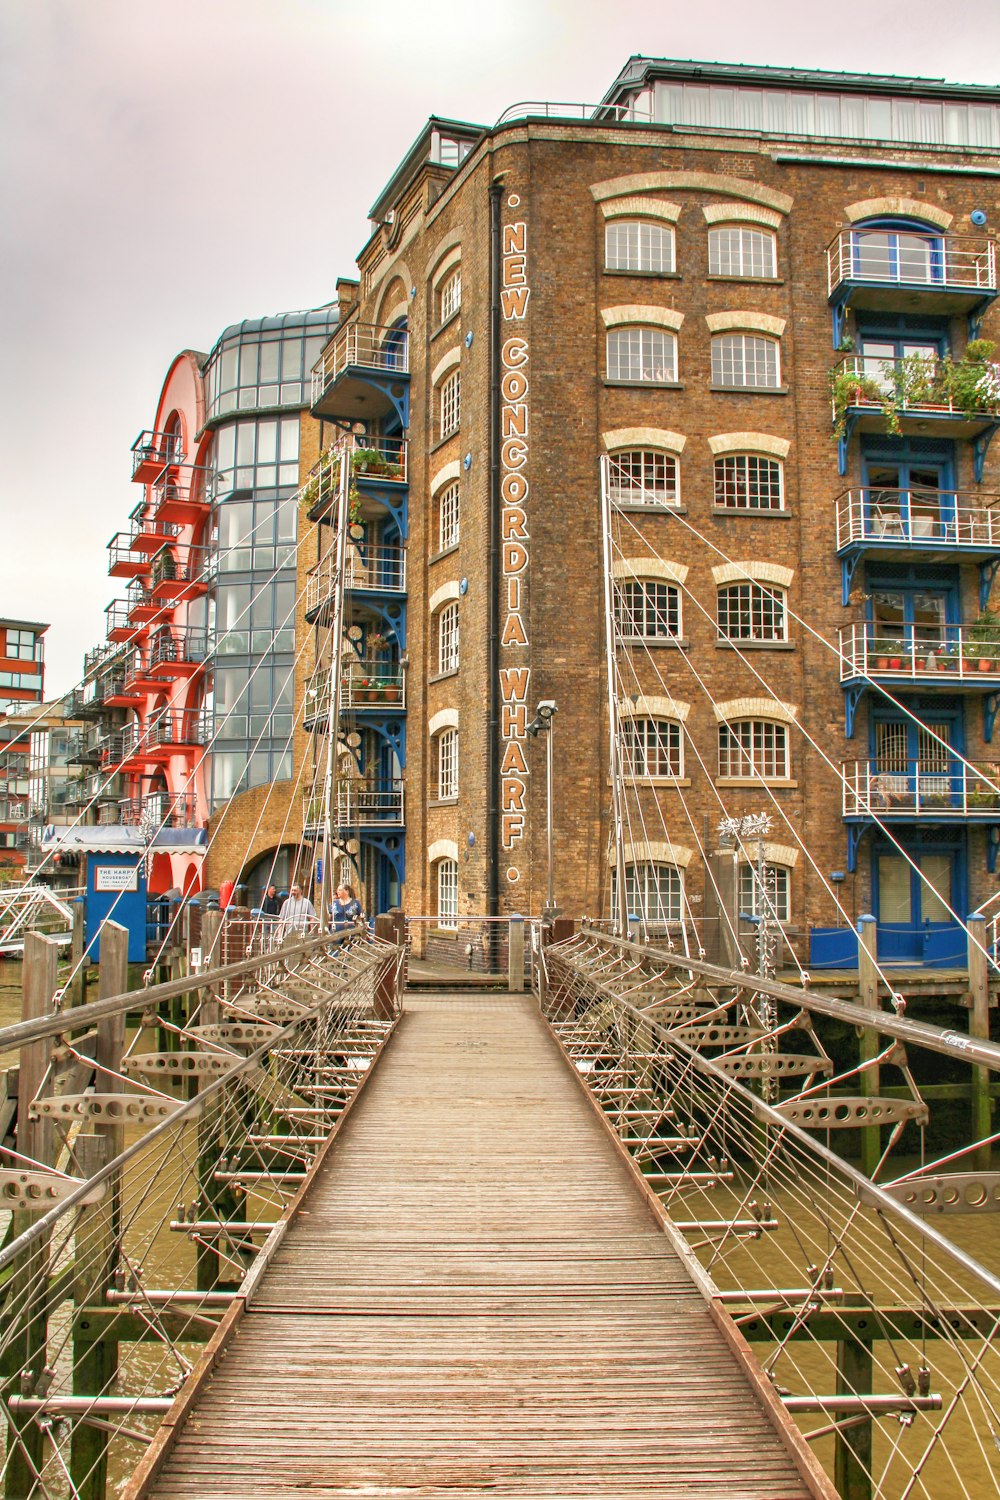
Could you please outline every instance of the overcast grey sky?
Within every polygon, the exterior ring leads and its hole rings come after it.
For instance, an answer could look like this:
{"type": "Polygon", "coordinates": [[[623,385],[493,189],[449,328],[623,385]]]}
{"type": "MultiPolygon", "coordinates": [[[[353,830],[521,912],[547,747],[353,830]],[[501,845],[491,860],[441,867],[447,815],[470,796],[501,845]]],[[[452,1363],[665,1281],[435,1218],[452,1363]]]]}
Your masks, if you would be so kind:
{"type": "Polygon", "coordinates": [[[82,674],[82,653],[103,638],[103,606],[119,591],[106,572],[105,544],[135,502],[128,459],[131,440],[150,421],[169,360],[182,348],[208,349],[228,322],[329,301],[338,273],[350,273],[366,236],[368,208],[429,113],[491,123],[509,104],[523,99],[599,100],[630,54],[923,75],[995,84],[1000,56],[1000,0],[967,0],[951,9],[940,0],[868,0],[848,6],[813,0],[702,0],[363,0],[0,0],[0,230],[3,333],[0,614],[49,621],[47,687],[62,692],[82,674]]]}

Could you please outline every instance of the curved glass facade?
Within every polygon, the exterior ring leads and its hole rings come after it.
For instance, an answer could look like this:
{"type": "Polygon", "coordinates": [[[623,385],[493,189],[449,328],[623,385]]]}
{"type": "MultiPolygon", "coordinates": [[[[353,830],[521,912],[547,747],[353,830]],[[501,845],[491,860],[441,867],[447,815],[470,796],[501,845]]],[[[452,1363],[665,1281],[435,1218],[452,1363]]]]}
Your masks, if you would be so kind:
{"type": "Polygon", "coordinates": [[[212,422],[233,412],[303,406],[308,398],[311,369],[337,324],[337,309],[332,305],[311,311],[290,313],[274,318],[247,320],[226,329],[216,343],[205,366],[207,421],[212,422]]]}
{"type": "Polygon", "coordinates": [[[291,739],[295,678],[296,554],[298,512],[295,499],[299,481],[300,413],[307,400],[311,367],[337,325],[336,307],[244,322],[225,330],[205,364],[207,419],[214,427],[209,465],[214,475],[213,539],[215,588],[211,611],[214,623],[215,669],[204,702],[214,727],[211,797],[214,809],[238,791],[290,777],[292,765],[291,739]]]}

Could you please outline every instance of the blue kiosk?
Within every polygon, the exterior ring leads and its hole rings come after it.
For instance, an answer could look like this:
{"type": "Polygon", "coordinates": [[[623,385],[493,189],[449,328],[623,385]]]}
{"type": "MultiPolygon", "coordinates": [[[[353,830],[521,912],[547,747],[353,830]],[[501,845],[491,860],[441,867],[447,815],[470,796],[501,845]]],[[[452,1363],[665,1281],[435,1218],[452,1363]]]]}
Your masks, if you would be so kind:
{"type": "Polygon", "coordinates": [[[110,917],[129,932],[128,963],[145,963],[149,941],[159,941],[156,914],[168,898],[154,896],[152,913],[147,888],[147,856],[165,853],[204,857],[207,847],[207,832],[203,829],[158,829],[149,836],[141,827],[110,825],[99,827],[47,828],[41,847],[44,853],[69,857],[79,863],[84,880],[84,944],[89,962],[100,961],[100,929],[105,919],[110,917]]]}

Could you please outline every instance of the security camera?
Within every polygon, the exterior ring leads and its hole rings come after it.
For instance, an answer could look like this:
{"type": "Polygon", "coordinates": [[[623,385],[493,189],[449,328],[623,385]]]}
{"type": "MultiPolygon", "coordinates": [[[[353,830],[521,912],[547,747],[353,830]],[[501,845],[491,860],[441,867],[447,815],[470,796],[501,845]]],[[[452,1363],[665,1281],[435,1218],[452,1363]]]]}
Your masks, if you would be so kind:
{"type": "Polygon", "coordinates": [[[552,700],[543,700],[538,704],[537,711],[538,716],[546,720],[550,719],[557,710],[557,704],[552,700]]]}

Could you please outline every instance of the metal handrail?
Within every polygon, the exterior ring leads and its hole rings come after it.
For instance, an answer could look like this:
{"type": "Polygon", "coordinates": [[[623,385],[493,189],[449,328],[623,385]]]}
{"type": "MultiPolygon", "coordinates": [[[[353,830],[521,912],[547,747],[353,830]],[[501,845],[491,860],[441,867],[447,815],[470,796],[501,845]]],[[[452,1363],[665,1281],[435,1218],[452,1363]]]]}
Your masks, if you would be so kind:
{"type": "Polygon", "coordinates": [[[495,129],[513,120],[538,117],[550,119],[576,120],[599,124],[610,120],[614,123],[632,123],[651,124],[656,123],[653,110],[637,107],[634,103],[620,104],[550,101],[520,101],[508,107],[497,120],[495,129]]]}
{"type": "MultiPolygon", "coordinates": [[[[350,546],[345,555],[344,587],[351,590],[384,593],[401,593],[406,591],[406,553],[400,546],[371,546],[362,544],[350,546]]],[[[331,548],[324,558],[311,569],[307,576],[306,599],[306,611],[310,613],[332,599],[337,585],[337,548],[331,548]]]]}
{"type": "MultiPolygon", "coordinates": [[[[849,374],[857,377],[858,384],[847,395],[845,408],[884,412],[887,402],[898,412],[928,412],[960,417],[966,420],[981,420],[1000,415],[1000,377],[997,366],[991,362],[983,362],[977,392],[978,403],[973,409],[958,403],[947,379],[948,361],[920,356],[886,357],[862,353],[845,356],[835,372],[838,377],[849,374]],[[914,378],[913,389],[907,389],[906,372],[914,372],[919,363],[920,380],[914,378]],[[870,387],[873,381],[879,392],[870,387]]],[[[832,401],[833,422],[838,420],[837,402],[832,401]]]]}
{"type": "Polygon", "coordinates": [[[178,627],[172,626],[157,631],[150,638],[148,645],[148,665],[170,663],[203,663],[208,653],[208,639],[206,631],[189,627],[178,627]]]}
{"type": "Polygon", "coordinates": [[[927,255],[923,265],[914,257],[886,252],[886,264],[875,270],[867,269],[878,258],[871,248],[862,245],[866,230],[851,228],[839,231],[827,248],[828,270],[828,291],[831,295],[842,282],[849,281],[905,286],[910,289],[940,290],[957,287],[988,292],[997,290],[996,242],[989,236],[959,235],[928,232],[927,255]]]}
{"type": "Polygon", "coordinates": [[[179,435],[156,430],[143,430],[130,447],[133,457],[133,477],[146,463],[155,463],[162,467],[183,462],[184,456],[179,435]]]}
{"type": "MultiPolygon", "coordinates": [[[[180,1352],[191,1340],[204,1343],[231,1302],[248,1298],[289,1223],[299,1187],[311,1173],[390,1035],[399,1012],[402,952],[352,931],[287,942],[280,950],[193,973],[179,986],[155,986],[3,1029],[5,1051],[34,1042],[46,1048],[56,1020],[65,1042],[32,1101],[41,1119],[83,1111],[108,1126],[111,1159],[83,1180],[52,1169],[40,1177],[49,1186],[37,1207],[52,1204],[22,1232],[23,1218],[0,1253],[6,1289],[0,1345],[8,1363],[31,1338],[55,1348],[48,1252],[54,1266],[73,1262],[70,1296],[77,1308],[99,1306],[116,1328],[139,1322],[161,1340],[165,1359],[149,1360],[129,1332],[115,1345],[122,1383],[111,1396],[103,1388],[79,1403],[79,1374],[93,1346],[70,1348],[44,1383],[24,1383],[7,1399],[8,1430],[18,1434],[7,1448],[4,1479],[11,1490],[21,1455],[37,1447],[34,1422],[46,1412],[98,1422],[109,1445],[135,1438],[120,1414],[163,1415],[193,1368],[180,1352]],[[71,1043],[98,1021],[139,1011],[162,1030],[171,1050],[153,1055],[140,1046],[97,1040],[119,1089],[109,1095],[98,1067],[95,1088],[68,1101],[54,1081],[69,1068],[90,1082],[94,1066],[71,1043]],[[253,1208],[230,1237],[230,1202],[244,1177],[252,1184],[253,1208]],[[119,1219],[80,1215],[83,1205],[102,1198],[119,1206],[119,1219]],[[159,1004],[181,1001],[181,1021],[152,1020],[159,1004]],[[280,1128],[291,1154],[276,1162],[270,1131],[280,1128]],[[197,1077],[197,1091],[170,1089],[172,1081],[197,1077]],[[189,1155],[193,1129],[201,1143],[196,1166],[189,1155]],[[191,1206],[177,1204],[192,1192],[191,1206]]],[[[46,1493],[75,1491],[93,1460],[68,1453],[65,1463],[45,1450],[32,1467],[46,1493]]],[[[55,1163],[44,1134],[32,1138],[26,1110],[20,1119],[18,1145],[41,1138],[40,1161],[55,1163]]],[[[224,922],[236,941],[254,924],[224,922]]]]}
{"type": "MultiPolygon", "coordinates": [[[[341,695],[340,706],[343,711],[386,704],[403,708],[406,704],[406,667],[403,663],[353,659],[341,665],[341,695]]],[[[329,711],[333,669],[328,667],[317,674],[307,691],[306,717],[313,721],[326,717],[329,711]]]]}
{"type": "MultiPolygon", "coordinates": [[[[947,1445],[950,1416],[962,1407],[977,1431],[968,1451],[977,1476],[971,1482],[962,1447],[947,1454],[946,1464],[974,1488],[993,1486],[991,1419],[1000,1391],[1000,1368],[995,1339],[1000,1276],[948,1239],[919,1209],[940,1202],[970,1208],[986,1199],[960,1199],[965,1180],[911,1173],[882,1187],[863,1175],[797,1122],[808,1118],[822,1132],[822,1106],[852,1108],[863,1121],[866,1097],[847,1099],[810,1082],[809,1034],[801,1028],[802,1010],[815,1010],[922,1045],[928,1035],[938,1052],[999,1068],[1000,1046],[882,1013],[586,931],[543,952],[541,1006],[571,1063],[663,1207],[666,1231],[686,1248],[719,1315],[728,1312],[751,1339],[790,1413],[816,1412],[823,1426],[806,1435],[837,1434],[839,1463],[853,1438],[840,1439],[838,1418],[867,1422],[884,1417],[918,1424],[914,1441],[888,1443],[875,1466],[863,1465],[872,1496],[944,1493],[924,1468],[933,1447],[947,1445]],[[773,1106],[741,1080],[768,1077],[796,1060],[784,1098],[773,1106]],[[829,1348],[864,1329],[865,1364],[847,1367],[829,1348]],[[779,1019],[764,1027],[757,989],[789,999],[791,1022],[779,1019]],[[947,1361],[924,1356],[925,1340],[949,1344],[947,1361]],[[773,1049],[781,1036],[796,1049],[779,1057],[773,1049]],[[809,1340],[827,1351],[816,1362],[807,1357],[809,1340]]],[[[889,1151],[908,1120],[927,1113],[918,1097],[887,1111],[890,1100],[872,1098],[892,1123],[889,1151]]],[[[909,1072],[902,1049],[890,1047],[878,1061],[909,1072]]],[[[977,1193],[994,1191],[994,1174],[983,1171],[967,1185],[977,1193]]],[[[828,1074],[833,1060],[817,1054],[812,1077],[828,1074]]],[[[871,1455],[868,1437],[854,1452],[871,1455]]]]}
{"type": "Polygon", "coordinates": [[[860,487],[844,491],[836,500],[837,550],[862,542],[913,547],[1000,548],[1000,493],[946,489],[934,490],[917,488],[895,489],[860,487]]]}
{"type": "Polygon", "coordinates": [[[949,683],[956,679],[991,688],[993,675],[1000,673],[1000,642],[984,638],[984,627],[971,624],[945,626],[924,634],[918,626],[904,626],[902,638],[887,637],[884,633],[886,627],[877,621],[851,625],[840,630],[841,681],[858,676],[886,676],[919,679],[923,686],[933,686],[936,677],[946,677],[949,683]]]}
{"type": "Polygon", "coordinates": [[[385,437],[362,433],[351,435],[351,463],[353,476],[361,480],[367,479],[387,483],[407,484],[409,439],[402,437],[385,437]]]}
{"type": "Polygon", "coordinates": [[[894,816],[939,818],[943,815],[957,815],[1000,823],[1000,762],[949,763],[941,769],[928,768],[926,763],[916,760],[885,763],[874,758],[842,764],[844,817],[864,815],[885,818],[894,816]]]}
{"type": "Polygon", "coordinates": [[[170,793],[166,792],[155,792],[140,796],[121,799],[117,805],[119,823],[128,826],[141,826],[147,823],[154,827],[191,827],[194,818],[197,800],[193,792],[170,793]]]}
{"type": "Polygon", "coordinates": [[[340,330],[312,373],[312,404],[321,398],[329,386],[348,368],[353,366],[401,376],[409,373],[409,336],[407,330],[391,326],[352,322],[340,330]]]}

